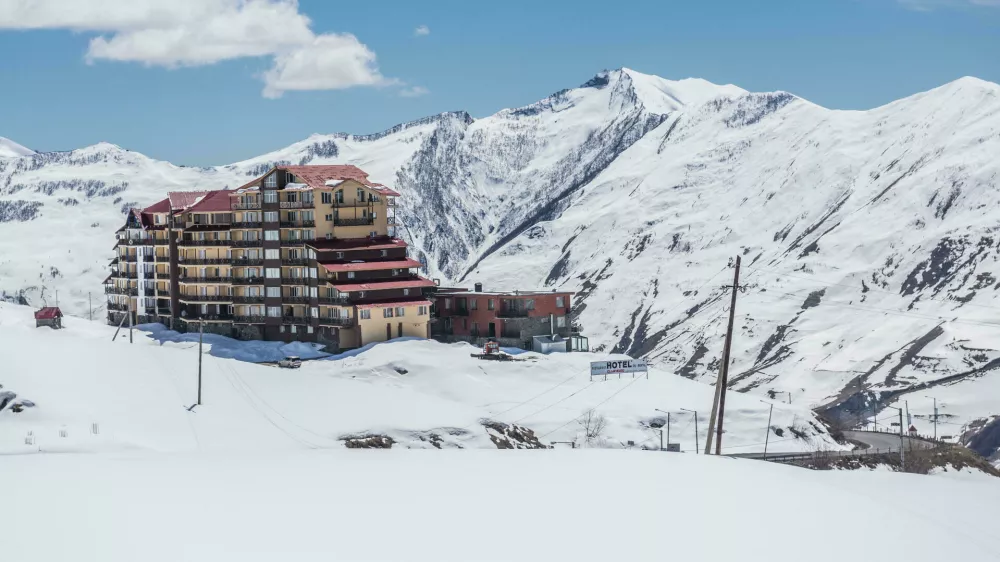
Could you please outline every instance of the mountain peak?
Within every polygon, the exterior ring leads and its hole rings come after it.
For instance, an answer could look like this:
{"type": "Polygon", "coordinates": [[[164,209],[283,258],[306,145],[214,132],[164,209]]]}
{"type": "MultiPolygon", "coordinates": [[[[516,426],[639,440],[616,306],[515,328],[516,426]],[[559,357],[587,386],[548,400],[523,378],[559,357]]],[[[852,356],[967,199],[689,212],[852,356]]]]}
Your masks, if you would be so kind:
{"type": "Polygon", "coordinates": [[[678,80],[670,80],[654,75],[644,73],[625,67],[614,70],[606,70],[599,73],[593,78],[581,86],[581,88],[591,87],[600,88],[611,85],[617,88],[627,88],[632,90],[637,98],[650,112],[665,114],[683,107],[699,105],[719,97],[735,97],[743,95],[748,91],[731,84],[720,85],[698,78],[689,78],[678,80]]]}
{"type": "Polygon", "coordinates": [[[4,137],[0,137],[0,158],[4,157],[9,158],[14,158],[35,155],[34,151],[23,146],[11,140],[4,137]]]}

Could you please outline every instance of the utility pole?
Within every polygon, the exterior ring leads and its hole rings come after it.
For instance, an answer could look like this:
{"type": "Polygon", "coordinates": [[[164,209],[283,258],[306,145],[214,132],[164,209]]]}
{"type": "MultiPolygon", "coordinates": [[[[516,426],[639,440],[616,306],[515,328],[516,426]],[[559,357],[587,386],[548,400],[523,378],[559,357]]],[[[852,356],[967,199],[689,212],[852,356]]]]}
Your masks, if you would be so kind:
{"type": "Polygon", "coordinates": [[[203,333],[204,320],[202,318],[199,323],[199,335],[198,368],[198,388],[197,405],[202,405],[202,355],[203,333]]]}
{"type": "Polygon", "coordinates": [[[128,300],[129,304],[127,307],[127,311],[129,323],[129,338],[130,344],[133,343],[133,312],[131,304],[131,300],[130,296],[128,300]]]}
{"type": "Polygon", "coordinates": [[[734,326],[736,301],[739,288],[739,277],[741,262],[741,258],[737,254],[735,265],[734,278],[732,289],[730,312],[726,338],[724,347],[721,388],[719,392],[718,421],[716,432],[716,455],[721,455],[725,401],[728,383],[728,370],[730,359],[733,330],[734,326]]]}
{"type": "Polygon", "coordinates": [[[937,437],[938,435],[937,431],[938,417],[938,409],[936,401],[936,396],[933,399],[933,406],[934,428],[934,440],[937,441],[937,437]]]}
{"type": "Polygon", "coordinates": [[[671,446],[670,445],[670,414],[671,413],[667,412],[667,447],[671,446]]]}
{"type": "Polygon", "coordinates": [[[899,433],[900,439],[900,455],[901,467],[905,472],[905,455],[903,423],[903,412],[901,408],[899,411],[900,429],[899,433]]]}
{"type": "Polygon", "coordinates": [[[771,423],[773,411],[773,403],[770,404],[769,416],[766,430],[765,443],[763,458],[766,461],[770,430],[771,423]]]}
{"type": "Polygon", "coordinates": [[[693,413],[694,417],[695,437],[695,453],[698,454],[699,446],[698,417],[697,411],[684,408],[681,408],[681,410],[693,413]]]}
{"type": "Polygon", "coordinates": [[[713,438],[718,409],[719,396],[721,391],[722,371],[722,362],[720,359],[719,369],[711,412],[709,421],[709,425],[704,454],[709,455],[712,453],[713,438]]]}

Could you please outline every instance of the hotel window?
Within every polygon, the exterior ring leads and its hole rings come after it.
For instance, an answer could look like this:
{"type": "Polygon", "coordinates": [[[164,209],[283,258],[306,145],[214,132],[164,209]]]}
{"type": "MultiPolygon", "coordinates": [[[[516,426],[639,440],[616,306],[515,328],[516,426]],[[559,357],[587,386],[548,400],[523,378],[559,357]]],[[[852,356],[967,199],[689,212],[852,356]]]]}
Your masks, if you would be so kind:
{"type": "Polygon", "coordinates": [[[266,287],[266,296],[274,298],[275,297],[281,297],[281,291],[280,287],[266,287]]]}
{"type": "Polygon", "coordinates": [[[264,187],[268,189],[273,189],[277,188],[277,173],[273,173],[265,178],[264,183],[264,187]]]}
{"type": "Polygon", "coordinates": [[[343,190],[338,190],[336,193],[336,197],[335,197],[337,205],[338,204],[343,204],[344,202],[344,194],[343,190]]]}
{"type": "Polygon", "coordinates": [[[264,258],[269,260],[276,259],[280,259],[280,249],[264,249],[264,258]]]}
{"type": "Polygon", "coordinates": [[[276,191],[263,192],[263,203],[278,203],[278,195],[276,191]]]}
{"type": "Polygon", "coordinates": [[[361,202],[365,201],[365,193],[364,189],[360,188],[357,188],[357,200],[361,202]]]}
{"type": "Polygon", "coordinates": [[[359,312],[361,320],[362,319],[370,319],[371,317],[371,310],[369,309],[361,309],[359,312]]]}
{"type": "Polygon", "coordinates": [[[312,325],[308,325],[307,328],[307,333],[312,334],[313,332],[313,327],[312,325]]]}
{"type": "Polygon", "coordinates": [[[305,240],[313,240],[315,237],[315,231],[311,230],[305,230],[303,231],[302,232],[304,241],[305,240]]]}
{"type": "Polygon", "coordinates": [[[276,230],[269,230],[265,232],[265,240],[270,241],[279,241],[279,232],[276,230]]]}
{"type": "Polygon", "coordinates": [[[286,172],[286,182],[289,183],[295,183],[294,179],[295,179],[293,174],[289,172],[286,172]]]}
{"type": "Polygon", "coordinates": [[[325,216],[325,220],[329,222],[333,222],[333,216],[332,214],[328,214],[325,216]]]}
{"type": "Polygon", "coordinates": [[[446,310],[450,310],[452,307],[452,302],[450,298],[446,298],[444,301],[446,310]]]}
{"type": "Polygon", "coordinates": [[[264,222],[277,222],[279,219],[279,213],[276,211],[267,211],[263,213],[264,217],[264,222]]]}
{"type": "Polygon", "coordinates": [[[309,277],[314,279],[317,278],[318,274],[317,268],[309,268],[309,277]]]}
{"type": "MultiPolygon", "coordinates": [[[[299,198],[299,194],[294,192],[290,192],[286,194],[287,198],[287,202],[298,202],[299,198]]],[[[296,219],[291,219],[294,220],[296,219]]]]}
{"type": "Polygon", "coordinates": [[[353,271],[348,271],[347,274],[347,278],[350,279],[354,279],[355,277],[355,272],[353,271]]]}
{"type": "Polygon", "coordinates": [[[560,296],[556,296],[556,306],[559,308],[564,308],[564,297],[560,296]]]}
{"type": "Polygon", "coordinates": [[[336,252],[335,256],[337,260],[338,259],[344,259],[344,253],[342,252],[336,252]]]}
{"type": "Polygon", "coordinates": [[[294,325],[291,325],[290,328],[290,332],[292,333],[296,333],[297,329],[298,328],[294,325]]]}
{"type": "Polygon", "coordinates": [[[488,299],[488,310],[494,310],[495,306],[494,301],[494,299],[488,299]]]}
{"type": "Polygon", "coordinates": [[[565,316],[560,316],[556,317],[556,324],[557,328],[565,328],[566,324],[566,320],[565,316]]]}
{"type": "Polygon", "coordinates": [[[397,307],[395,310],[395,315],[398,317],[403,317],[405,314],[405,308],[403,307],[397,307]]]}
{"type": "Polygon", "coordinates": [[[319,312],[317,307],[311,307],[310,309],[311,313],[311,317],[316,318],[320,317],[319,316],[319,312]]]}
{"type": "Polygon", "coordinates": [[[383,311],[383,316],[386,318],[392,318],[393,316],[393,309],[391,308],[384,308],[383,311]]]}
{"type": "Polygon", "coordinates": [[[418,309],[418,315],[421,316],[427,315],[427,306],[419,306],[418,309]]]}
{"type": "Polygon", "coordinates": [[[473,299],[469,299],[469,308],[472,310],[477,310],[478,308],[478,299],[472,298],[473,299]]]}
{"type": "MultiPolygon", "coordinates": [[[[332,204],[332,193],[330,192],[322,192],[321,196],[321,200],[323,204],[332,204]]],[[[328,215],[329,218],[332,215],[328,215]]],[[[333,219],[329,219],[327,220],[331,220],[333,219]]]]}
{"type": "Polygon", "coordinates": [[[408,296],[409,294],[409,289],[405,288],[403,290],[403,294],[404,296],[408,296]]]}
{"type": "Polygon", "coordinates": [[[280,268],[265,268],[265,277],[274,279],[276,278],[280,278],[280,268]]]}
{"type": "Polygon", "coordinates": [[[383,257],[387,257],[388,253],[388,250],[384,249],[382,250],[381,251],[381,256],[383,257]]]}
{"type": "Polygon", "coordinates": [[[318,296],[318,288],[316,287],[310,287],[310,297],[315,298],[319,297],[318,296]]]}
{"type": "Polygon", "coordinates": [[[533,299],[527,299],[526,304],[526,309],[529,310],[534,310],[535,308],[535,300],[533,299]]]}
{"type": "Polygon", "coordinates": [[[268,306],[267,309],[267,316],[272,317],[281,317],[281,307],[268,306]]]}

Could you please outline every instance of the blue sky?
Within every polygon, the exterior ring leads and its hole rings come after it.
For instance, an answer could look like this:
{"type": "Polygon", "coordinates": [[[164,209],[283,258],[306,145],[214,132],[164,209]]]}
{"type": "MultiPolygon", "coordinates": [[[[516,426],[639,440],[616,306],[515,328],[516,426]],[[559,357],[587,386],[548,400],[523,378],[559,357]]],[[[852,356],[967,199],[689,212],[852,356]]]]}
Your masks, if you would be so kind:
{"type": "Polygon", "coordinates": [[[122,0],[122,10],[106,11],[116,0],[36,0],[31,12],[17,11],[14,0],[0,0],[0,134],[36,150],[65,150],[105,141],[186,166],[225,164],[288,145],[315,132],[370,133],[441,111],[466,110],[476,117],[537,100],[557,90],[581,84],[602,69],[625,67],[674,79],[695,76],[756,91],[787,90],[828,108],[866,109],[969,75],[1000,83],[1000,0],[763,0],[639,1],[375,2],[264,0],[198,0],[197,10],[219,9],[219,13],[188,14],[185,0],[122,0]],[[260,14],[238,12],[243,2],[258,3],[260,14]],[[129,12],[127,6],[149,5],[150,10],[129,12]]]}

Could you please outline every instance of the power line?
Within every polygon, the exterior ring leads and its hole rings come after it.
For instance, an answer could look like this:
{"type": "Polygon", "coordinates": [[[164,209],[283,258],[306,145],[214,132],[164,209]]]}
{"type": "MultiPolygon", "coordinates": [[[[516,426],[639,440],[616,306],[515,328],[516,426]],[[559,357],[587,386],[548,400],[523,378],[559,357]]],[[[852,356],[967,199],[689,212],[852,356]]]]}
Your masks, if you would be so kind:
{"type": "MultiPolygon", "coordinates": [[[[606,403],[628,388],[636,382],[645,379],[637,377],[615,392],[607,398],[588,409],[593,410],[606,403]]],[[[560,426],[540,436],[539,439],[543,438],[554,432],[559,430],[577,420],[577,418],[573,418],[560,426]]]]}

